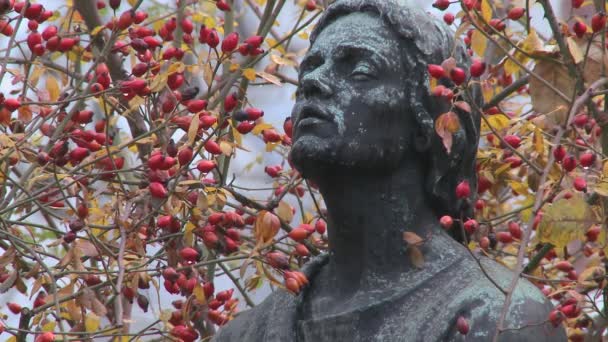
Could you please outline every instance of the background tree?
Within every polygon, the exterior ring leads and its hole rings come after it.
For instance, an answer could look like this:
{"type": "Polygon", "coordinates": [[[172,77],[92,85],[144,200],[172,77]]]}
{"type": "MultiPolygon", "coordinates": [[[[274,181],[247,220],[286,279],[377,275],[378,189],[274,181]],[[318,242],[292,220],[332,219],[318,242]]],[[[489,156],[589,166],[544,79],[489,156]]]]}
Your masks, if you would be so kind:
{"type": "MultiPolygon", "coordinates": [[[[307,39],[308,30],[330,1],[297,1],[298,14],[285,35],[277,31],[277,18],[286,8],[286,0],[196,0],[161,3],[132,0],[66,1],[55,7],[39,2],[0,0],[0,33],[5,36],[0,64],[0,144],[0,292],[18,290],[30,299],[1,308],[2,338],[14,341],[77,341],[107,337],[128,341],[142,338],[207,339],[238,311],[254,305],[253,291],[268,284],[298,293],[308,281],[297,268],[326,247],[323,204],[314,185],[303,180],[287,161],[292,127],[288,118],[281,128],[264,121],[264,111],[252,105],[252,86],[295,84],[299,53],[293,47],[295,39],[307,39]],[[250,154],[261,141],[266,150],[246,168],[263,168],[273,187],[264,189],[242,188],[230,163],[235,157],[250,154]],[[133,312],[150,308],[151,325],[134,325],[133,312]],[[255,16],[255,27],[247,29],[244,12],[255,16]],[[215,289],[219,279],[229,279],[230,289],[215,289]],[[170,294],[176,299],[171,305],[158,298],[170,294]]],[[[547,320],[567,326],[571,340],[597,339],[608,326],[605,249],[608,241],[605,223],[608,188],[604,149],[608,147],[606,85],[606,9],[603,1],[573,1],[559,20],[550,1],[437,0],[432,5],[476,59],[469,69],[457,65],[451,57],[439,65],[428,65],[429,85],[434,94],[464,111],[482,110],[482,141],[478,157],[478,198],[474,217],[442,217],[437,220],[445,229],[464,229],[471,238],[465,242],[472,251],[492,257],[538,285],[557,305],[547,320]],[[486,103],[482,109],[459,99],[474,85],[481,86],[486,103]],[[442,78],[450,78],[458,86],[451,90],[438,84],[442,78]]],[[[449,151],[452,133],[458,129],[456,115],[449,111],[437,119],[435,129],[449,151]]],[[[506,301],[498,331],[501,331],[516,278],[504,292],[506,301]]],[[[465,182],[453,190],[464,198],[473,189],[465,182]]],[[[424,244],[424,238],[407,234],[403,239],[411,245],[424,244]]],[[[412,248],[415,263],[424,268],[424,256],[412,248]]],[[[458,320],[459,332],[468,333],[467,321],[458,320]]]]}

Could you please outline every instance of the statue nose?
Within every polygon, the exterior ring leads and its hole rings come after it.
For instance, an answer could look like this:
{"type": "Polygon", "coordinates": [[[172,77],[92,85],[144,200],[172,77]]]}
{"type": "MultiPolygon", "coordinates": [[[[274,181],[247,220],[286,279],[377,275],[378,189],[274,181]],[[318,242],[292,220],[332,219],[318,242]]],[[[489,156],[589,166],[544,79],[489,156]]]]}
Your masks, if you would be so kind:
{"type": "Polygon", "coordinates": [[[320,71],[318,69],[304,76],[301,81],[300,90],[306,99],[307,98],[316,97],[327,98],[333,95],[333,91],[331,87],[327,82],[322,76],[320,71]]]}

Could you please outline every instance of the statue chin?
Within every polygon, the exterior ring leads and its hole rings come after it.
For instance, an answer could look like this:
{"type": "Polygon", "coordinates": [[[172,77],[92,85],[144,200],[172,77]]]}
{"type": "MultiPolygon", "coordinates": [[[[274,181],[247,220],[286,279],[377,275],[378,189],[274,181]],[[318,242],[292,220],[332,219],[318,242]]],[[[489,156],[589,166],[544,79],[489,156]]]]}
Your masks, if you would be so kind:
{"type": "Polygon", "coordinates": [[[294,167],[301,173],[304,178],[317,182],[332,174],[357,173],[365,174],[372,173],[376,176],[392,173],[406,160],[406,149],[403,144],[362,144],[358,141],[346,141],[336,138],[324,139],[313,136],[303,136],[294,141],[290,153],[290,159],[294,167]]]}

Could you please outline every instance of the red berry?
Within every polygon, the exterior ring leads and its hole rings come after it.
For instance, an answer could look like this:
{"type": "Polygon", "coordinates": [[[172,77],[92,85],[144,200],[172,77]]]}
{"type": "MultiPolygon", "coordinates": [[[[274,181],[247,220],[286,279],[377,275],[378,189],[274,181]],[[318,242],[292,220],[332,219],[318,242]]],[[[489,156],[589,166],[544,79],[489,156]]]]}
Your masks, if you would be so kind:
{"type": "Polygon", "coordinates": [[[463,335],[467,335],[469,331],[469,325],[467,321],[463,316],[459,316],[456,323],[458,332],[463,335]]]}
{"type": "Polygon", "coordinates": [[[590,152],[585,152],[580,156],[579,161],[581,165],[582,166],[586,168],[591,166],[595,163],[596,157],[596,156],[594,153],[590,152]]]}
{"type": "Polygon", "coordinates": [[[185,261],[190,262],[194,262],[198,259],[199,255],[198,250],[197,252],[194,248],[188,247],[184,248],[180,250],[180,255],[185,261]]]}
{"type": "Polygon", "coordinates": [[[239,123],[236,128],[237,131],[242,134],[246,134],[252,131],[255,126],[255,124],[251,122],[245,121],[239,123]]]}
{"type": "Polygon", "coordinates": [[[469,219],[464,223],[464,227],[465,231],[469,234],[472,234],[478,229],[479,225],[477,221],[473,219],[469,219]]]}
{"type": "Polygon", "coordinates": [[[575,8],[580,8],[584,2],[584,0],[572,0],[572,7],[575,8]]]}
{"type": "Polygon", "coordinates": [[[587,185],[586,180],[582,177],[576,177],[573,184],[575,189],[582,192],[586,192],[587,190],[587,185]]]}
{"type": "Polygon", "coordinates": [[[188,146],[187,146],[183,148],[178,152],[178,160],[180,165],[184,165],[188,164],[192,161],[193,155],[193,151],[192,147],[188,146]]]}
{"type": "Polygon", "coordinates": [[[202,160],[197,163],[197,168],[200,172],[207,173],[215,169],[216,165],[215,161],[209,160],[202,160]]]}
{"type": "Polygon", "coordinates": [[[230,112],[237,106],[238,102],[238,98],[236,93],[231,93],[233,94],[228,95],[225,100],[224,103],[224,109],[226,112],[230,112]]]}
{"type": "Polygon", "coordinates": [[[434,7],[442,11],[448,8],[450,4],[450,0],[437,0],[431,5],[434,7]]]}
{"type": "Polygon", "coordinates": [[[496,239],[500,242],[506,244],[510,243],[513,241],[513,237],[512,236],[509,232],[502,231],[496,233],[496,239]]]}
{"type": "Polygon", "coordinates": [[[316,9],[317,7],[316,0],[308,0],[305,5],[305,9],[308,11],[312,11],[316,9]]]}
{"type": "Polygon", "coordinates": [[[592,242],[598,241],[596,240],[598,239],[600,232],[601,234],[601,227],[598,225],[594,225],[588,229],[586,233],[587,241],[592,242]]]}
{"type": "Polygon", "coordinates": [[[22,309],[21,305],[17,304],[18,303],[8,302],[7,305],[10,311],[14,314],[18,314],[20,313],[22,309]]]}
{"type": "Polygon", "coordinates": [[[558,327],[562,322],[564,318],[564,316],[561,311],[560,311],[556,309],[551,311],[548,318],[554,327],[558,327]]]}
{"type": "Polygon", "coordinates": [[[577,37],[582,38],[587,31],[587,25],[580,21],[577,21],[573,26],[573,30],[577,37]]]}
{"type": "Polygon", "coordinates": [[[35,338],[34,342],[51,342],[55,341],[55,337],[53,332],[43,332],[43,333],[39,335],[35,338]]]}
{"type": "Polygon", "coordinates": [[[193,32],[194,26],[194,25],[191,20],[187,18],[183,18],[181,23],[181,27],[184,32],[189,34],[193,32]]]}
{"type": "Polygon", "coordinates": [[[466,73],[463,69],[456,67],[450,71],[450,77],[455,84],[457,85],[461,85],[466,79],[466,73]]]}
{"type": "Polygon", "coordinates": [[[260,109],[256,108],[248,108],[244,110],[247,115],[247,119],[251,121],[254,121],[263,116],[264,116],[264,111],[260,109]]]}
{"type": "Polygon", "coordinates": [[[574,156],[568,155],[563,160],[562,165],[565,171],[568,172],[569,172],[575,169],[577,165],[577,162],[574,156]]]}
{"type": "Polygon", "coordinates": [[[193,113],[197,113],[203,110],[207,107],[207,103],[208,104],[206,100],[199,99],[196,99],[188,101],[187,108],[189,112],[193,113]]]}
{"type": "Polygon", "coordinates": [[[222,52],[227,53],[234,51],[238,45],[239,37],[238,33],[234,32],[232,32],[226,36],[222,42],[221,47],[222,52]]]}
{"type": "Polygon", "coordinates": [[[459,183],[456,188],[456,194],[457,198],[461,199],[464,198],[469,197],[471,193],[470,186],[468,181],[464,180],[459,183]]]}
{"type": "Polygon", "coordinates": [[[16,110],[17,109],[21,106],[21,104],[19,100],[15,98],[7,98],[9,99],[5,99],[3,103],[4,108],[11,112],[16,110]]]}
{"type": "Polygon", "coordinates": [[[301,241],[307,238],[309,234],[309,231],[304,228],[298,227],[296,228],[295,228],[290,232],[289,232],[288,236],[295,241],[301,241]]]}
{"type": "Polygon", "coordinates": [[[317,233],[323,235],[326,231],[326,222],[322,219],[318,219],[315,224],[315,229],[317,233]]]}
{"type": "Polygon", "coordinates": [[[427,68],[430,75],[434,78],[438,79],[442,78],[446,76],[445,71],[442,66],[433,64],[429,64],[427,68]]]}
{"type": "Polygon", "coordinates": [[[559,270],[564,272],[568,272],[574,269],[573,265],[568,261],[561,261],[555,264],[555,268],[559,270]]]}
{"type": "Polygon", "coordinates": [[[512,147],[516,149],[517,148],[520,146],[521,142],[521,138],[515,135],[508,135],[504,137],[504,141],[512,147]]]}
{"type": "Polygon", "coordinates": [[[231,9],[231,7],[226,1],[222,0],[218,0],[216,4],[217,8],[221,10],[222,11],[230,11],[231,9]]]}
{"type": "Polygon", "coordinates": [[[486,68],[486,64],[485,63],[481,61],[476,59],[477,60],[474,60],[470,68],[470,73],[472,77],[479,77],[484,73],[486,68]]]}
{"type": "Polygon", "coordinates": [[[519,240],[522,236],[522,231],[520,225],[517,223],[512,221],[508,223],[508,229],[512,237],[519,240]]]}
{"type": "Polygon", "coordinates": [[[210,153],[214,155],[218,155],[222,153],[220,146],[218,143],[212,140],[209,140],[205,143],[204,148],[205,150],[210,153]]]}
{"type": "Polygon", "coordinates": [[[220,40],[219,36],[216,30],[214,29],[212,29],[208,34],[206,41],[206,42],[210,47],[215,48],[219,44],[220,40]]]}
{"type": "Polygon", "coordinates": [[[455,19],[455,16],[451,13],[445,13],[443,17],[444,22],[448,25],[452,25],[455,19]]]}
{"type": "Polygon", "coordinates": [[[592,17],[591,22],[591,24],[593,32],[598,32],[602,30],[603,30],[606,25],[606,14],[604,13],[597,13],[592,17]]]}
{"type": "Polygon", "coordinates": [[[556,161],[558,163],[562,161],[566,155],[566,150],[562,145],[558,145],[553,152],[554,157],[556,161]]]}
{"type": "Polygon", "coordinates": [[[522,7],[515,7],[510,10],[507,15],[509,19],[514,20],[518,20],[522,17],[525,12],[525,9],[522,7]]]}
{"type": "Polygon", "coordinates": [[[452,217],[448,215],[445,215],[440,218],[440,225],[446,230],[451,228],[454,222],[452,217]]]}
{"type": "Polygon", "coordinates": [[[284,122],[283,126],[285,134],[290,138],[292,138],[293,127],[293,123],[291,117],[287,117],[284,122]]]}
{"type": "Polygon", "coordinates": [[[151,182],[149,186],[149,189],[152,196],[158,198],[164,198],[168,195],[168,191],[167,190],[163,184],[158,182],[151,182]]]}

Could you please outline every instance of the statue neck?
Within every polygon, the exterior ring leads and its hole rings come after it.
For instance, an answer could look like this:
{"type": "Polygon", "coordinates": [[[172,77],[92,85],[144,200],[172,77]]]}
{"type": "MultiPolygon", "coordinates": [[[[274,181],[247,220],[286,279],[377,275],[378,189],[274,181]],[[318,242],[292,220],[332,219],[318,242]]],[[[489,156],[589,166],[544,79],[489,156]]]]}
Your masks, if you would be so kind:
{"type": "Polygon", "coordinates": [[[403,238],[403,233],[407,231],[412,232],[424,239],[430,236],[447,236],[441,230],[426,197],[423,170],[417,163],[406,163],[388,175],[357,174],[345,170],[327,174],[318,183],[328,210],[328,233],[331,256],[329,263],[330,272],[337,282],[344,282],[343,286],[367,287],[372,285],[374,281],[388,280],[414,268],[407,255],[407,245],[403,238]]]}

